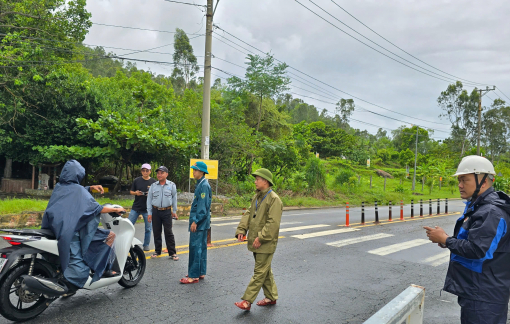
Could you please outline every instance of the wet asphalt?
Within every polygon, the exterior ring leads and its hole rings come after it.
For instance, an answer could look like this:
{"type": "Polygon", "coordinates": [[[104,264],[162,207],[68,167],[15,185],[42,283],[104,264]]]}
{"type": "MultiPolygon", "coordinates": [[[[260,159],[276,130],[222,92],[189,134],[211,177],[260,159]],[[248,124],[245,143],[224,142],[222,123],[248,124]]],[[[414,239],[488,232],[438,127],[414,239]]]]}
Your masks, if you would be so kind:
{"type": "MultiPolygon", "coordinates": [[[[174,221],[174,230],[180,261],[171,261],[167,256],[147,260],[146,273],[139,285],[131,289],[125,289],[116,284],[93,291],[80,291],[73,297],[56,301],[41,316],[27,323],[277,323],[362,323],[411,284],[423,286],[426,290],[424,323],[444,324],[459,323],[460,309],[456,302],[456,296],[441,291],[447,268],[447,263],[434,266],[425,260],[444,251],[432,242],[383,256],[367,252],[386,246],[426,238],[423,226],[440,226],[450,233],[459,215],[433,215],[422,219],[415,209],[415,219],[410,219],[410,206],[404,206],[405,222],[399,222],[399,209],[393,208],[393,223],[385,222],[388,218],[388,207],[381,207],[378,212],[383,225],[374,225],[374,207],[366,207],[366,226],[360,228],[361,208],[350,208],[350,221],[353,231],[307,238],[293,237],[301,235],[345,228],[345,208],[285,211],[283,216],[279,243],[272,266],[279,294],[277,305],[268,307],[252,306],[251,312],[245,312],[234,306],[234,302],[239,301],[252,275],[254,260],[244,244],[235,245],[233,239],[240,216],[213,219],[212,225],[212,241],[217,241],[214,248],[208,251],[208,271],[206,279],[191,285],[183,285],[178,282],[187,272],[188,255],[185,247],[188,243],[187,220],[174,221]],[[326,245],[340,240],[351,239],[376,234],[386,234],[385,238],[338,247],[326,245]],[[313,225],[318,227],[283,231],[313,225]]],[[[450,201],[449,212],[462,212],[464,204],[460,200],[450,201]]],[[[143,241],[143,223],[136,225],[136,236],[143,241]]],[[[1,317],[0,323],[9,323],[1,317]]],[[[264,297],[261,291],[257,300],[264,297]]],[[[6,244],[0,241],[0,248],[6,244]]]]}

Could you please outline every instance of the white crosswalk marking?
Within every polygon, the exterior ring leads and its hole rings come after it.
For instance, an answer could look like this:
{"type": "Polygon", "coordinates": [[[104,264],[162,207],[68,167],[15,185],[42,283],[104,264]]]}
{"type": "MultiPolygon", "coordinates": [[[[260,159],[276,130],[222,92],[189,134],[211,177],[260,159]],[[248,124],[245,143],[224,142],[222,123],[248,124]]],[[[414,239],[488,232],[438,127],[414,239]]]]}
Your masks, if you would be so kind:
{"type": "Polygon", "coordinates": [[[301,230],[317,228],[330,226],[331,225],[321,224],[315,224],[317,225],[312,225],[293,227],[280,229],[280,233],[283,232],[297,231],[301,230]]]}
{"type": "Polygon", "coordinates": [[[448,262],[450,261],[450,251],[448,250],[443,252],[425,259],[424,258],[423,262],[435,267],[448,262]]]}
{"type": "Polygon", "coordinates": [[[292,237],[300,239],[304,239],[316,237],[331,235],[356,231],[359,231],[359,229],[353,228],[342,228],[344,229],[328,230],[329,231],[314,232],[306,234],[292,235],[292,237]]]}
{"type": "Polygon", "coordinates": [[[390,254],[422,245],[429,243],[430,243],[430,241],[425,239],[416,239],[414,240],[408,241],[387,246],[372,250],[368,251],[368,253],[384,256],[390,254]]]}
{"type": "Polygon", "coordinates": [[[235,222],[220,223],[216,224],[215,222],[210,224],[212,225],[210,226],[219,226],[234,225],[238,225],[239,223],[239,221],[235,222]]]}
{"type": "Polygon", "coordinates": [[[341,247],[349,245],[368,241],[380,239],[395,236],[391,234],[381,233],[379,234],[369,235],[365,236],[347,239],[337,241],[328,243],[326,243],[327,245],[337,247],[341,247]]]}

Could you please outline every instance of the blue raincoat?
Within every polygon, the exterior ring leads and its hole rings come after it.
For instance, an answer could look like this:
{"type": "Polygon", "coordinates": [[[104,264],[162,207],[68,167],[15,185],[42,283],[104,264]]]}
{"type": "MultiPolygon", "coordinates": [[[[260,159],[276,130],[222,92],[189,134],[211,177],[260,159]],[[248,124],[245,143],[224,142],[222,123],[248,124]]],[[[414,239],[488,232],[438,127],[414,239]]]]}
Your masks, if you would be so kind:
{"type": "Polygon", "coordinates": [[[188,274],[189,278],[198,278],[199,276],[206,275],[207,263],[207,231],[210,227],[210,210],[212,199],[212,190],[206,178],[202,177],[198,182],[195,190],[194,199],[191,207],[189,221],[189,227],[194,221],[197,225],[197,229],[196,232],[190,232],[189,251],[188,274]]]}
{"type": "Polygon", "coordinates": [[[111,231],[98,228],[102,207],[92,196],[87,189],[79,184],[85,175],[85,170],[77,160],[70,160],[65,165],[61,173],[59,182],[55,187],[42,220],[42,228],[52,230],[58,241],[58,248],[62,271],[66,279],[82,289],[89,276],[91,270],[95,271],[91,282],[97,281],[111,263],[113,249],[104,242],[111,231]]]}

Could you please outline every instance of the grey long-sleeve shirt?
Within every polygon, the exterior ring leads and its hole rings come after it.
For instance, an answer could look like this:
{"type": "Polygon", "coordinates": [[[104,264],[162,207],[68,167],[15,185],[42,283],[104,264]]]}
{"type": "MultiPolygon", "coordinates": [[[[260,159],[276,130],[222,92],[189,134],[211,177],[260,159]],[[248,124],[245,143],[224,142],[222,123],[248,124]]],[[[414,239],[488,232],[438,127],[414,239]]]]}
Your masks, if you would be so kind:
{"type": "Polygon", "coordinates": [[[172,212],[177,212],[177,194],[176,185],[172,182],[167,179],[165,185],[160,185],[159,181],[152,184],[149,189],[148,193],[147,202],[147,209],[148,215],[152,215],[152,206],[161,207],[167,207],[172,206],[172,212]]]}

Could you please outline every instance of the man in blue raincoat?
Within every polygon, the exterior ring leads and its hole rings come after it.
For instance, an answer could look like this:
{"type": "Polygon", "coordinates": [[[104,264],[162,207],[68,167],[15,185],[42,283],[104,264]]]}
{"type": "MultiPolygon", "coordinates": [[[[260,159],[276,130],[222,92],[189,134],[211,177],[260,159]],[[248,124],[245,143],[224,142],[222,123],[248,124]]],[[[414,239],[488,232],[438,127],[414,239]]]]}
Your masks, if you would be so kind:
{"type": "Polygon", "coordinates": [[[480,156],[466,156],[460,163],[454,176],[458,177],[460,197],[467,200],[464,213],[457,221],[454,228],[453,235],[449,235],[440,227],[424,227],[430,240],[443,248],[449,249],[451,256],[443,290],[458,296],[458,303],[461,307],[461,324],[506,324],[510,297],[510,232],[508,228],[510,224],[510,197],[503,192],[495,191],[493,187],[495,172],[494,167],[490,161],[480,156]]]}
{"type": "MultiPolygon", "coordinates": [[[[90,194],[90,187],[84,187],[79,184],[85,176],[85,170],[77,160],[70,160],[64,166],[60,175],[59,183],[55,187],[42,220],[42,228],[52,230],[58,241],[58,250],[65,282],[71,293],[83,287],[89,278],[90,270],[94,271],[92,282],[96,281],[103,276],[105,270],[109,270],[114,260],[113,246],[115,234],[111,231],[98,228],[101,213],[122,212],[123,208],[102,207],[90,194]]],[[[108,271],[106,275],[115,275],[113,271],[108,271]]]]}
{"type": "Polygon", "coordinates": [[[195,188],[194,199],[191,207],[189,221],[189,229],[190,233],[189,250],[188,275],[180,280],[181,283],[186,284],[195,283],[204,278],[206,274],[207,262],[207,232],[210,227],[210,210],[212,198],[212,193],[211,188],[205,176],[208,172],[207,166],[204,162],[198,161],[191,167],[193,170],[193,177],[197,180],[197,184],[195,188]]]}

